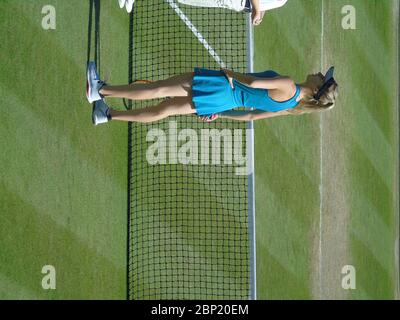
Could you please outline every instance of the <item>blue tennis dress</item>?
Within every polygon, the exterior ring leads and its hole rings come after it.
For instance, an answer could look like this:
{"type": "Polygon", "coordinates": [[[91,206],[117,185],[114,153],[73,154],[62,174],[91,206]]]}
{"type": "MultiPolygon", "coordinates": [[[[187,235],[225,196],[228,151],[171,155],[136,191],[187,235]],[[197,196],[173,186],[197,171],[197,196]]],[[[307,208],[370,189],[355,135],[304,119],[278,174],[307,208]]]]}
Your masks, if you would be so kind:
{"type": "MultiPolygon", "coordinates": [[[[198,116],[210,115],[226,111],[239,107],[247,107],[270,112],[277,112],[283,110],[294,108],[298,103],[296,100],[300,93],[300,87],[296,84],[296,93],[292,98],[286,101],[280,102],[274,100],[269,97],[267,89],[251,88],[234,79],[233,78],[234,87],[234,91],[230,86],[229,82],[224,72],[219,70],[212,70],[200,68],[195,68],[192,86],[192,99],[198,116]]],[[[270,70],[263,72],[249,74],[257,77],[272,78],[280,75],[275,72],[270,70]]]]}

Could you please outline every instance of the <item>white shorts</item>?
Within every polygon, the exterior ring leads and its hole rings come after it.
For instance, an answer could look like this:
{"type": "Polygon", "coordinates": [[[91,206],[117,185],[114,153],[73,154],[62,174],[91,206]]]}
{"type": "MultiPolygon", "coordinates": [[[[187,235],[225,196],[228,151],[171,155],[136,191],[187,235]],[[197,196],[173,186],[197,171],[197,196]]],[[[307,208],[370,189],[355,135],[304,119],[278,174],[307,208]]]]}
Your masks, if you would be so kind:
{"type": "Polygon", "coordinates": [[[204,7],[208,7],[223,8],[232,10],[237,11],[243,11],[246,3],[246,0],[178,0],[179,3],[192,6],[204,7]]]}

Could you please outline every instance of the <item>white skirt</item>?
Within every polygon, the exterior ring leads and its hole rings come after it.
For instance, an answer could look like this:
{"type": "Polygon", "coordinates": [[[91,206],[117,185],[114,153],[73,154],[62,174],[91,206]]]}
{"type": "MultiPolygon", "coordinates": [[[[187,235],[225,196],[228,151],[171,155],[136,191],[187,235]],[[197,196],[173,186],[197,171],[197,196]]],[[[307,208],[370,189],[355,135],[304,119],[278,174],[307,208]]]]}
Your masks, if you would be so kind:
{"type": "Polygon", "coordinates": [[[208,7],[223,8],[232,10],[237,11],[243,11],[245,6],[246,0],[178,0],[179,3],[192,6],[204,7],[208,7]]]}

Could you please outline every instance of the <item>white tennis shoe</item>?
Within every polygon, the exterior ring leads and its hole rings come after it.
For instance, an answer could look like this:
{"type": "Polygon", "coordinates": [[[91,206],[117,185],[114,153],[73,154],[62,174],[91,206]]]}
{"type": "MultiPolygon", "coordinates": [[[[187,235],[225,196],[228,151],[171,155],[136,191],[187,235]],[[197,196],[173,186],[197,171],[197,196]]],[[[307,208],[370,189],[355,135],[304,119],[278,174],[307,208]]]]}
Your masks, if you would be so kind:
{"type": "Polygon", "coordinates": [[[119,6],[121,9],[125,6],[126,0],[118,0],[119,4],[119,6]]]}
{"type": "Polygon", "coordinates": [[[103,99],[100,100],[95,102],[93,107],[92,114],[92,123],[95,125],[106,123],[111,120],[110,119],[110,110],[108,106],[103,99]]]}
{"type": "Polygon", "coordinates": [[[88,63],[87,72],[87,76],[86,95],[89,102],[89,103],[93,103],[95,101],[101,100],[102,98],[101,94],[98,92],[105,83],[101,81],[96,69],[96,65],[94,61],[92,61],[88,63]]]}
{"type": "Polygon", "coordinates": [[[128,13],[131,13],[133,9],[133,7],[135,0],[126,0],[126,9],[128,13]]]}

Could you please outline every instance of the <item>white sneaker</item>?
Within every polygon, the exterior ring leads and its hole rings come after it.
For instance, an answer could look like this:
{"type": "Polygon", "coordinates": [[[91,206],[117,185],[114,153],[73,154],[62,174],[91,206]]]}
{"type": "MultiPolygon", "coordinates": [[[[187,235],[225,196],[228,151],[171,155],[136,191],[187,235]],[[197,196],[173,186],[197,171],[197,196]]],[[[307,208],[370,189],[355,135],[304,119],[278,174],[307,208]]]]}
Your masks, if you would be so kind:
{"type": "Polygon", "coordinates": [[[125,6],[126,0],[118,0],[119,4],[119,6],[121,9],[125,6]]]}
{"type": "Polygon", "coordinates": [[[126,9],[128,13],[131,13],[133,9],[133,7],[135,0],[126,0],[126,9]]]}
{"type": "Polygon", "coordinates": [[[97,101],[94,104],[92,112],[92,123],[95,125],[106,123],[111,120],[110,119],[109,108],[107,104],[105,102],[104,99],[97,101]]]}
{"type": "Polygon", "coordinates": [[[99,76],[96,70],[96,65],[94,61],[92,61],[88,63],[87,72],[87,76],[86,95],[89,102],[90,103],[102,99],[102,97],[99,92],[101,88],[105,83],[101,81],[99,76]]]}

